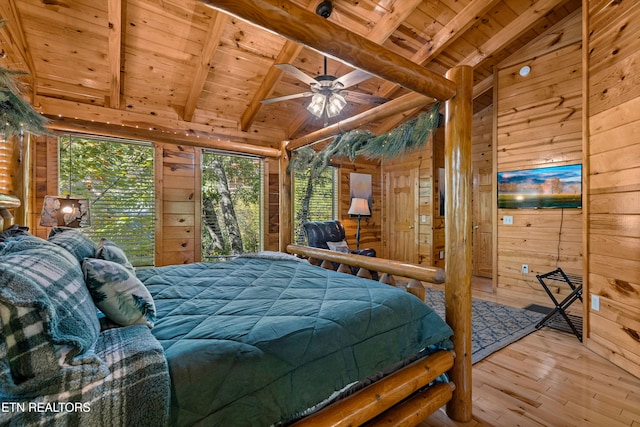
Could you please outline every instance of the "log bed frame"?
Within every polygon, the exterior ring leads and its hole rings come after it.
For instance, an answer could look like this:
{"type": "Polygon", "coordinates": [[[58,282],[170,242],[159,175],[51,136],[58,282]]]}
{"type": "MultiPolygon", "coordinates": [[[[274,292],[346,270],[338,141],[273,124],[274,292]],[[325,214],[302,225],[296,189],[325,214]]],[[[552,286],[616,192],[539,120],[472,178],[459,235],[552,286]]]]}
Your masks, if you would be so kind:
{"type": "Polygon", "coordinates": [[[377,259],[375,265],[361,265],[372,261],[359,259],[357,255],[328,254],[292,245],[292,226],[291,177],[288,171],[290,157],[294,150],[386,117],[423,106],[436,100],[445,102],[445,184],[448,196],[445,201],[445,294],[446,322],[452,327],[455,358],[448,352],[440,352],[401,370],[346,400],[340,401],[301,421],[299,425],[358,425],[383,413],[372,425],[415,425],[446,403],[448,416],[457,421],[467,422],[472,419],[471,382],[471,148],[473,68],[467,66],[454,67],[443,77],[379,45],[287,0],[203,0],[206,4],[338,60],[414,91],[409,94],[296,140],[282,142],[279,157],[280,195],[279,250],[363,267],[408,278],[417,273],[417,280],[434,281],[437,270],[377,259]],[[404,397],[419,389],[446,370],[453,385],[437,384],[405,401],[404,397]]]}

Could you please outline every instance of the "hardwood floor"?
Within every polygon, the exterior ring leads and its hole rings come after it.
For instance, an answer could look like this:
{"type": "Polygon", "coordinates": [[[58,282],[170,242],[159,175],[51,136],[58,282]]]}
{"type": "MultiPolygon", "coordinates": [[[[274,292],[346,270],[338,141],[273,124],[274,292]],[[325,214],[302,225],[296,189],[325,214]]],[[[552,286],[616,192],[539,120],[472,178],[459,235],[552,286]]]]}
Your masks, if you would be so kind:
{"type": "MultiPolygon", "coordinates": [[[[627,426],[640,427],[640,380],[584,347],[573,335],[548,328],[543,328],[480,361],[473,366],[473,421],[466,423],[457,423],[450,420],[442,409],[421,423],[419,427],[444,426],[463,426],[467,427],[484,426],[559,426],[594,426],[602,427],[627,426]]],[[[473,283],[473,297],[492,300],[505,304],[521,307],[527,305],[526,301],[502,301],[490,292],[491,288],[473,283]]]]}

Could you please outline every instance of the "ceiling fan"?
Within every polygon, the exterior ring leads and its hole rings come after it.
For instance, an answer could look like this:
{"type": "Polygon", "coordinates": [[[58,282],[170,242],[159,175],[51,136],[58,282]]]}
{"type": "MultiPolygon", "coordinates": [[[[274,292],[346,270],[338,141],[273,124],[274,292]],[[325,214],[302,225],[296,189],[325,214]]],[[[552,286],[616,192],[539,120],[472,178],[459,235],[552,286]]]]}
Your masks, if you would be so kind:
{"type": "MultiPolygon", "coordinates": [[[[324,118],[324,126],[328,124],[328,118],[334,117],[340,113],[347,103],[345,96],[361,104],[380,105],[387,101],[387,99],[371,95],[344,90],[372,77],[369,73],[357,69],[339,78],[327,73],[327,57],[324,55],[324,74],[314,78],[309,76],[291,64],[275,64],[274,66],[300,80],[310,86],[310,91],[263,100],[260,102],[265,104],[304,97],[312,97],[311,103],[307,106],[307,110],[311,112],[316,118],[324,118]]],[[[324,0],[316,7],[316,14],[326,19],[330,16],[333,10],[333,6],[330,0],[324,0]]]]}
{"type": "Polygon", "coordinates": [[[358,84],[372,77],[369,73],[357,69],[339,77],[327,74],[327,57],[324,55],[324,74],[314,78],[309,76],[291,64],[275,64],[274,66],[300,80],[310,86],[310,91],[267,99],[260,101],[265,104],[305,97],[312,97],[311,103],[306,107],[315,117],[328,119],[335,116],[341,112],[347,102],[346,97],[360,103],[372,105],[380,105],[388,99],[366,94],[344,90],[358,84]]]}

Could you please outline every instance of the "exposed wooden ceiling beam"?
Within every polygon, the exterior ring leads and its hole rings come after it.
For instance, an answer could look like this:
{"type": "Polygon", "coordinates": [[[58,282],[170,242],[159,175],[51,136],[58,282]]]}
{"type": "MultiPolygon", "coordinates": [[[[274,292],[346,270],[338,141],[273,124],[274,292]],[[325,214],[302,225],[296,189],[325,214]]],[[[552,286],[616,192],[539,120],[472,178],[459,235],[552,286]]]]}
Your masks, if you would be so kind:
{"type": "Polygon", "coordinates": [[[228,15],[214,11],[212,18],[204,44],[202,52],[194,74],[192,77],[193,80],[184,106],[183,119],[188,122],[192,121],[197,105],[198,100],[204,87],[215,54],[228,19],[228,15]]]}
{"type": "MultiPolygon", "coordinates": [[[[521,34],[528,30],[543,16],[567,0],[539,0],[531,5],[527,10],[506,26],[494,36],[473,52],[457,65],[469,65],[473,67],[477,66],[483,61],[509,44],[521,34]]],[[[379,132],[384,132],[390,130],[407,117],[407,113],[403,116],[391,117],[379,126],[379,132]]],[[[463,11],[468,19],[476,14],[464,12],[472,6],[478,7],[477,12],[481,12],[480,8],[484,7],[481,1],[477,1],[470,3],[463,11]]],[[[388,94],[382,93],[375,93],[379,96],[388,96],[388,94]]],[[[417,110],[408,113],[409,116],[417,113],[417,110]]]]}
{"type": "MultiPolygon", "coordinates": [[[[303,46],[288,39],[273,63],[269,68],[260,86],[254,95],[247,108],[242,115],[240,121],[240,130],[247,131],[253,123],[257,115],[264,105],[260,102],[270,96],[276,85],[283,79],[284,72],[275,66],[275,64],[284,63],[292,63],[295,58],[299,55],[303,48],[303,46]]],[[[308,10],[314,10],[316,6],[313,0],[307,7],[308,10]]]]}
{"type": "Polygon", "coordinates": [[[276,146],[287,137],[282,132],[276,129],[254,126],[252,132],[243,132],[238,130],[235,122],[227,121],[221,121],[215,124],[202,124],[133,112],[114,109],[41,96],[36,99],[35,106],[40,112],[52,118],[67,117],[88,122],[99,123],[105,123],[112,127],[128,127],[136,129],[147,129],[159,134],[163,133],[177,137],[183,135],[190,135],[203,140],[215,140],[251,144],[259,146],[276,146]]]}
{"type": "Polygon", "coordinates": [[[108,54],[110,73],[110,88],[108,105],[112,108],[118,109],[120,105],[121,75],[122,53],[122,21],[123,17],[122,12],[122,0],[108,0],[107,4],[108,12],[108,54]]]}
{"type": "Polygon", "coordinates": [[[365,38],[347,30],[295,4],[285,0],[202,0],[207,4],[290,39],[386,80],[392,81],[420,94],[442,100],[450,99],[455,92],[455,85],[443,76],[432,72],[393,52],[365,38]]]}
{"type": "Polygon", "coordinates": [[[370,40],[376,43],[381,44],[389,38],[395,31],[413,12],[422,2],[422,0],[403,0],[395,3],[391,12],[384,15],[381,19],[366,36],[370,40]]]}
{"type": "Polygon", "coordinates": [[[542,17],[567,0],[539,0],[531,5],[525,12],[519,15],[494,36],[470,54],[462,61],[457,65],[467,65],[475,67],[494,53],[504,48],[510,44],[522,34],[527,31],[542,17]]]}
{"type": "Polygon", "coordinates": [[[288,142],[287,146],[287,150],[291,151],[314,143],[321,140],[332,137],[341,133],[361,127],[369,123],[383,119],[391,115],[395,115],[408,109],[419,108],[436,101],[435,99],[413,92],[392,100],[384,104],[321,129],[304,136],[288,142]]]}
{"type": "MultiPolygon", "coordinates": [[[[282,79],[283,75],[283,71],[272,65],[267,72],[262,82],[241,118],[240,123],[240,130],[247,131],[252,124],[263,105],[261,101],[269,96],[272,92],[274,88],[282,79]]],[[[285,63],[291,63],[298,55],[304,47],[292,41],[288,40],[280,52],[274,63],[274,64],[285,63]]]]}
{"type": "Polygon", "coordinates": [[[494,83],[494,75],[492,74],[477,84],[473,87],[473,96],[472,94],[473,99],[474,99],[481,95],[493,87],[494,83]]]}
{"type": "MultiPolygon", "coordinates": [[[[433,38],[422,46],[423,47],[410,57],[412,61],[424,66],[434,59],[452,43],[465,33],[475,23],[501,0],[492,0],[490,1],[473,1],[464,8],[450,21],[441,29],[437,32],[433,38]]],[[[390,82],[385,82],[375,94],[376,96],[385,97],[389,97],[399,86],[390,82]]]]}
{"type": "Polygon", "coordinates": [[[127,127],[114,127],[105,124],[67,118],[53,118],[47,127],[51,130],[61,132],[84,133],[101,136],[143,140],[168,143],[176,145],[185,145],[211,149],[228,151],[259,156],[278,158],[281,154],[280,150],[275,148],[258,146],[250,144],[220,140],[214,140],[205,138],[201,138],[196,134],[173,134],[169,135],[152,131],[146,129],[127,127]]]}

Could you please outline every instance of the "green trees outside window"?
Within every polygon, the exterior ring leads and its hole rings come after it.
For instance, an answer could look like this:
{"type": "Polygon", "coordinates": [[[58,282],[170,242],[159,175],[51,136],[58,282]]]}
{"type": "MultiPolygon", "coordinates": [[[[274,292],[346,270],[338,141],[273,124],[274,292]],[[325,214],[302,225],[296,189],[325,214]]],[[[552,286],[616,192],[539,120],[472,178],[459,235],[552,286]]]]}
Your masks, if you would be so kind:
{"type": "Polygon", "coordinates": [[[202,259],[207,260],[244,253],[261,251],[262,223],[261,219],[262,169],[262,160],[256,158],[236,156],[204,151],[202,157],[202,259]]]}
{"type": "Polygon", "coordinates": [[[59,139],[59,194],[86,198],[90,199],[91,226],[81,230],[97,242],[102,237],[111,239],[123,249],[134,266],[154,265],[155,209],[154,150],[150,144],[99,139],[76,136],[64,136],[59,139]]]}

